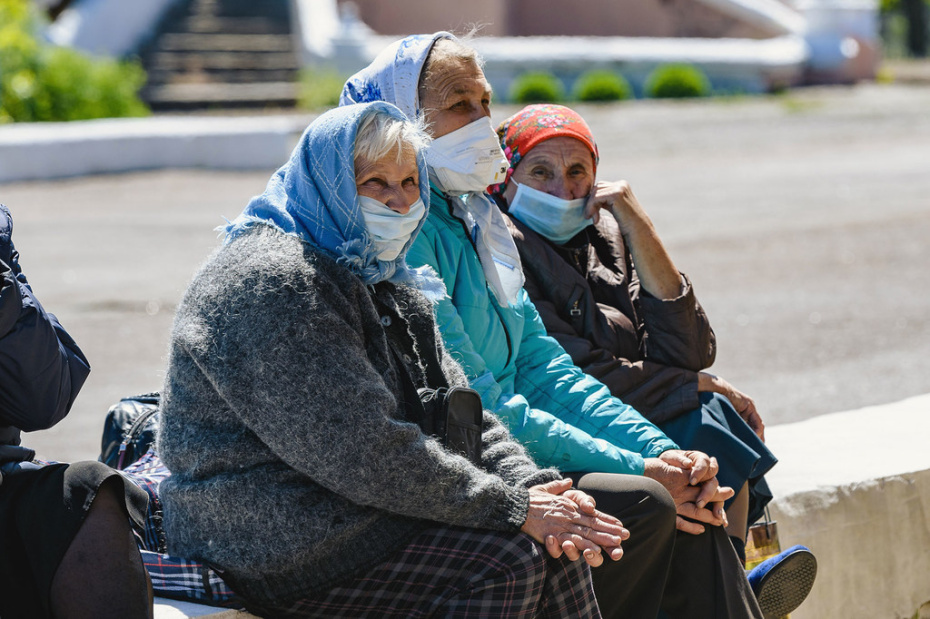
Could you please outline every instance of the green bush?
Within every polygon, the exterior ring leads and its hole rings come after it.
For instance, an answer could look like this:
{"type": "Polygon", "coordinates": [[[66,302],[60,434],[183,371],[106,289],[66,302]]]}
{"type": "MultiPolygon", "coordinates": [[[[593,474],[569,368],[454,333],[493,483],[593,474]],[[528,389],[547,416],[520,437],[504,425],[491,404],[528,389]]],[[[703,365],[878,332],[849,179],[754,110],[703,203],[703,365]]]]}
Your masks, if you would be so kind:
{"type": "Polygon", "coordinates": [[[580,101],[614,101],[630,99],[633,95],[632,89],[627,81],[623,76],[607,70],[592,70],[581,75],[576,82],[574,88],[574,98],[580,101]]]}
{"type": "Polygon", "coordinates": [[[554,102],[562,100],[564,96],[564,89],[561,82],[553,74],[546,72],[531,72],[520,75],[514,82],[510,90],[510,101],[523,104],[534,103],[554,102]]]}
{"type": "Polygon", "coordinates": [[[136,94],[146,81],[145,72],[138,63],[91,58],[74,50],[40,43],[34,35],[36,19],[27,0],[0,0],[0,124],[10,122],[62,121],[146,115],[149,111],[136,94]]]}
{"type": "Polygon", "coordinates": [[[323,68],[308,68],[301,71],[298,98],[298,106],[304,109],[313,110],[329,108],[338,106],[340,96],[345,80],[335,70],[323,68]]]}
{"type": "Polygon", "coordinates": [[[711,87],[709,81],[703,72],[695,66],[684,64],[663,65],[655,69],[646,80],[645,87],[646,96],[653,98],[680,98],[708,96],[711,92],[711,87]]]}

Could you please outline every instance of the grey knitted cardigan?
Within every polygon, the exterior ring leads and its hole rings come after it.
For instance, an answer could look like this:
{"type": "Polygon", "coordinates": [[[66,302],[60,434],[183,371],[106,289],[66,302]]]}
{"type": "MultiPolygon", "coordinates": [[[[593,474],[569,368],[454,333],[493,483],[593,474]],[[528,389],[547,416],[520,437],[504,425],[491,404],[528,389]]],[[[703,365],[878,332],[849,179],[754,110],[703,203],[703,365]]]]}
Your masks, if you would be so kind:
{"type": "Polygon", "coordinates": [[[355,275],[313,246],[261,224],[215,252],[196,275],[178,308],[172,336],[159,439],[159,451],[173,475],[161,485],[169,552],[217,565],[239,593],[257,603],[280,604],[328,589],[385,560],[420,531],[441,524],[517,532],[527,518],[529,486],[559,478],[555,471],[538,469],[492,414],[485,412],[484,460],[482,469],[447,451],[405,419],[400,403],[402,389],[387,340],[394,342],[416,383],[425,384],[424,362],[440,363],[449,384],[466,384],[461,368],[442,350],[429,302],[416,290],[385,283],[366,288],[355,275]]]}

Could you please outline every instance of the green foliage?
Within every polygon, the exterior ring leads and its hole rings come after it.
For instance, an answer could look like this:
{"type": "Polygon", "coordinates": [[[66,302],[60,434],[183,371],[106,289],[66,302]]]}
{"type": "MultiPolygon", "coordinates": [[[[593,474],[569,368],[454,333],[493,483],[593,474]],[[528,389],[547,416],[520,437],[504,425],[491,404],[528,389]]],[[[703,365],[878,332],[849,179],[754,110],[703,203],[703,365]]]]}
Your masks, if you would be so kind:
{"type": "Polygon", "coordinates": [[[553,74],[546,72],[531,72],[520,75],[513,83],[510,90],[510,100],[520,104],[554,102],[562,100],[564,96],[564,89],[562,83],[553,74]]]}
{"type": "Polygon", "coordinates": [[[91,58],[74,50],[40,43],[34,35],[36,21],[27,0],[0,0],[0,124],[8,122],[61,121],[145,115],[149,112],[137,95],[146,78],[144,71],[138,63],[91,58]]]}
{"type": "Polygon", "coordinates": [[[298,98],[298,107],[310,110],[324,109],[338,106],[340,96],[345,80],[342,76],[333,69],[319,68],[307,68],[301,71],[298,98]]]}
{"type": "Polygon", "coordinates": [[[674,64],[659,66],[650,74],[645,83],[645,95],[652,98],[680,98],[708,96],[711,92],[711,87],[708,79],[700,69],[692,65],[682,64],[674,64]]]}
{"type": "Polygon", "coordinates": [[[576,82],[574,88],[574,98],[580,101],[614,101],[630,99],[633,95],[632,89],[627,81],[623,76],[607,70],[592,70],[581,75],[576,82]]]}

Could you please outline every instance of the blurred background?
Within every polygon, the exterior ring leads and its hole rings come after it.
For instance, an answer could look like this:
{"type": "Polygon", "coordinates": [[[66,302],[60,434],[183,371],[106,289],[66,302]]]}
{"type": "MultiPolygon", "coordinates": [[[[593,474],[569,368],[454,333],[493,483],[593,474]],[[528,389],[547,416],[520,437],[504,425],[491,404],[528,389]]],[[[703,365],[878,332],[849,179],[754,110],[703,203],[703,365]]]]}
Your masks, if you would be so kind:
{"type": "MultiPolygon", "coordinates": [[[[0,0],[2,67],[4,120],[57,120],[51,110],[56,93],[72,83],[71,104],[99,89],[96,115],[144,115],[145,107],[114,101],[138,91],[145,106],[154,111],[247,108],[315,108],[332,104],[345,77],[367,64],[388,42],[409,33],[448,30],[461,34],[475,31],[474,44],[487,59],[486,71],[499,100],[597,100],[698,95],[731,96],[766,93],[813,84],[852,84],[865,80],[908,82],[926,77],[924,59],[928,46],[928,0],[588,0],[568,6],[558,0],[391,0],[0,0]],[[79,67],[83,54],[122,61],[105,76],[91,66],[79,67]],[[92,75],[93,86],[77,87],[81,72],[92,75]]],[[[73,108],[64,120],[82,115],[73,108]]]]}

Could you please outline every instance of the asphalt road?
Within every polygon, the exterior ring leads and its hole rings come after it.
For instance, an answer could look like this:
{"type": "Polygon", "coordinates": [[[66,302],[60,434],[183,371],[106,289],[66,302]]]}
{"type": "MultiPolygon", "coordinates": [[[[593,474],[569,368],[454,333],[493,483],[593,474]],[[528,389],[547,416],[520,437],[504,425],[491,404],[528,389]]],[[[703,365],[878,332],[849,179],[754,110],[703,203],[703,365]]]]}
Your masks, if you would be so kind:
{"type": "MultiPolygon", "coordinates": [[[[680,270],[688,273],[717,333],[718,355],[713,370],[753,397],[769,426],[930,392],[930,91],[930,87],[872,86],[796,91],[779,97],[679,103],[640,102],[579,108],[592,125],[601,149],[601,179],[627,179],[653,219],[680,270]]],[[[70,416],[54,429],[25,437],[44,457],[67,460],[97,457],[104,412],[121,396],[161,388],[172,313],[192,274],[218,242],[214,227],[237,215],[250,196],[260,192],[272,170],[237,173],[188,170],[148,172],[0,186],[0,200],[12,208],[15,220],[14,238],[27,274],[44,306],[56,313],[90,358],[94,369],[70,416]]],[[[517,108],[499,106],[493,116],[499,121],[517,108]]]]}

